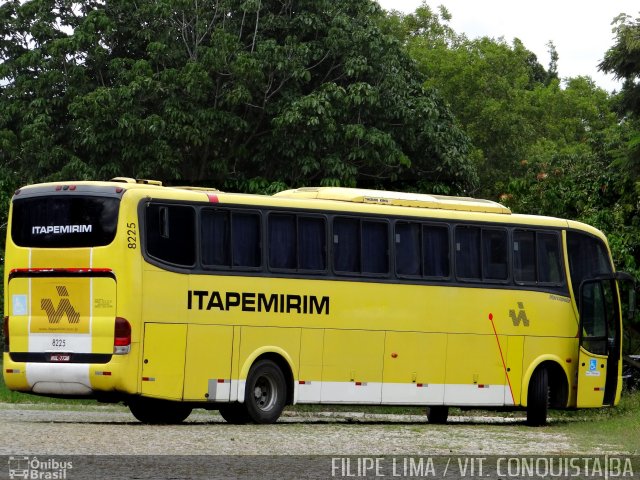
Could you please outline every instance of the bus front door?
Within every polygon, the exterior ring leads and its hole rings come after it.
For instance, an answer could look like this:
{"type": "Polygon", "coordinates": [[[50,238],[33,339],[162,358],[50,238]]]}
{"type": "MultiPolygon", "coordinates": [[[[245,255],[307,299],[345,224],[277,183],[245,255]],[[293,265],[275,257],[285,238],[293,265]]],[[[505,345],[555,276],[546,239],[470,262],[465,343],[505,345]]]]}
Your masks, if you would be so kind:
{"type": "Polygon", "coordinates": [[[577,408],[600,407],[604,405],[613,405],[617,394],[619,375],[619,365],[621,354],[621,320],[617,286],[614,278],[608,277],[603,279],[596,279],[584,281],[580,289],[580,337],[577,391],[577,408]]]}

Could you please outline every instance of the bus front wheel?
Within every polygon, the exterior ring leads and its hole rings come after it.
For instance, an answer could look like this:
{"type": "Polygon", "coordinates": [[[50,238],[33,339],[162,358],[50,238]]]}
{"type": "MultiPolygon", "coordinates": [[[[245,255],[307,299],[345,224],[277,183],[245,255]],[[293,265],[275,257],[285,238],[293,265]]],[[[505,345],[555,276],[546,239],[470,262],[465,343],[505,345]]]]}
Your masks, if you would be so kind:
{"type": "Polygon", "coordinates": [[[286,383],[284,375],[278,365],[274,362],[266,358],[255,363],[251,368],[247,378],[245,390],[245,403],[246,411],[249,417],[253,422],[261,424],[274,423],[279,417],[285,405],[286,399],[286,383]]]}
{"type": "Polygon", "coordinates": [[[128,405],[131,412],[136,419],[143,423],[150,424],[177,424],[181,423],[191,414],[192,408],[182,403],[148,398],[136,398],[129,401],[128,405]]]}
{"type": "Polygon", "coordinates": [[[545,368],[538,368],[533,374],[529,383],[527,405],[527,425],[532,426],[541,426],[546,425],[549,402],[549,388],[548,373],[545,368]]]}

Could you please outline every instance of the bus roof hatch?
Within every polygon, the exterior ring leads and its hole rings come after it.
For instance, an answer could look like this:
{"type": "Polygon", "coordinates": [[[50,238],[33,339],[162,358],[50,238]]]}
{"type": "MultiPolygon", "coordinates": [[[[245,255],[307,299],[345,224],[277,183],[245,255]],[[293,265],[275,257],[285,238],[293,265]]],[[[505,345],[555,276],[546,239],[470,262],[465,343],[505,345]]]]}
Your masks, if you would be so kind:
{"type": "Polygon", "coordinates": [[[274,194],[278,197],[320,199],[360,203],[399,206],[437,209],[506,214],[511,214],[511,210],[499,203],[487,200],[464,197],[433,195],[414,193],[362,189],[338,187],[305,187],[284,191],[274,194]]]}

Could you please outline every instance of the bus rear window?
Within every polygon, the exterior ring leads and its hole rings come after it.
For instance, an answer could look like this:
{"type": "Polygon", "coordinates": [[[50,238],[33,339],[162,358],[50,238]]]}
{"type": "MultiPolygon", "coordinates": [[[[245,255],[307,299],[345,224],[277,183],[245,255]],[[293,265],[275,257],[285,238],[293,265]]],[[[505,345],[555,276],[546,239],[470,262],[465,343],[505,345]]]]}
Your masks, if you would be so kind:
{"type": "Polygon", "coordinates": [[[40,248],[70,248],[103,246],[112,242],[116,233],[119,205],[120,199],[108,197],[68,195],[70,196],[41,196],[14,200],[11,233],[13,241],[17,246],[40,248]]]}

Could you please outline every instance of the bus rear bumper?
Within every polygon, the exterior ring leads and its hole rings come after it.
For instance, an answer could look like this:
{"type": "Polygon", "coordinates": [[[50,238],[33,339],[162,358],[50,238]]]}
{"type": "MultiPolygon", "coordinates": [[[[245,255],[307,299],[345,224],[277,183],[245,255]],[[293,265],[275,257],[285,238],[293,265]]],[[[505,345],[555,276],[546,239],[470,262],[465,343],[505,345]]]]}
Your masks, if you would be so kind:
{"type": "Polygon", "coordinates": [[[39,363],[28,363],[26,366],[26,375],[28,384],[31,386],[31,391],[38,394],[69,395],[91,395],[93,392],[89,378],[90,364],[61,364],[39,363]]]}
{"type": "Polygon", "coordinates": [[[4,354],[3,374],[5,383],[8,389],[15,391],[45,395],[59,396],[88,397],[95,396],[100,392],[111,392],[118,389],[116,385],[120,365],[114,361],[107,364],[72,363],[26,362],[15,362],[11,360],[9,354],[4,354]]]}

